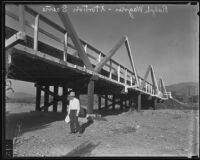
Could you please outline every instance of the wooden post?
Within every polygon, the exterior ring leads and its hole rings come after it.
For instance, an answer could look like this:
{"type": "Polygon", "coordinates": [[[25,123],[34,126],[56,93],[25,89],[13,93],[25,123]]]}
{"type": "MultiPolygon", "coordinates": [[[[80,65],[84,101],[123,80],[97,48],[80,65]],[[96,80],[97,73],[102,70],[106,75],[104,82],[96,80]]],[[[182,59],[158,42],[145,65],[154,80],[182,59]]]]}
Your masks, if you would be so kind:
{"type": "Polygon", "coordinates": [[[120,97],[120,109],[123,109],[123,97],[120,97]]]}
{"type": "Polygon", "coordinates": [[[120,64],[118,67],[118,82],[120,82],[120,64]]]}
{"type": "Polygon", "coordinates": [[[102,61],[101,60],[101,53],[100,53],[98,58],[98,62],[102,61]]]}
{"type": "Polygon", "coordinates": [[[47,112],[48,110],[49,96],[48,89],[49,91],[49,86],[47,85],[45,85],[44,99],[44,111],[47,112]]]}
{"type": "Polygon", "coordinates": [[[68,93],[67,86],[64,85],[63,88],[63,94],[62,107],[62,112],[64,112],[64,114],[67,110],[67,95],[68,93]]]}
{"type": "Polygon", "coordinates": [[[127,69],[125,67],[125,76],[124,81],[125,79],[125,85],[127,85],[127,69]]]}
{"type": "Polygon", "coordinates": [[[145,91],[147,94],[147,83],[145,81],[145,91]]]}
{"type": "Polygon", "coordinates": [[[141,109],[141,94],[138,94],[137,101],[137,103],[138,111],[142,110],[141,109]]]}
{"type": "Polygon", "coordinates": [[[92,114],[93,112],[93,105],[94,101],[93,103],[94,99],[94,80],[90,80],[88,84],[88,105],[87,110],[88,114],[92,114]]]}
{"type": "Polygon", "coordinates": [[[39,21],[39,14],[37,14],[35,18],[35,22],[34,31],[34,50],[38,50],[38,35],[39,21]]]}
{"type": "Polygon", "coordinates": [[[40,111],[40,107],[41,97],[41,89],[39,85],[40,84],[36,84],[36,106],[35,110],[38,111],[40,111]]]}
{"type": "Polygon", "coordinates": [[[67,46],[68,42],[68,34],[67,32],[64,36],[64,50],[63,59],[66,63],[67,59],[67,54],[68,44],[67,46]]]}
{"type": "Polygon", "coordinates": [[[101,96],[99,94],[98,99],[98,109],[101,110],[101,96]]]}
{"type": "Polygon", "coordinates": [[[56,99],[56,96],[58,96],[58,87],[56,84],[54,87],[53,103],[53,112],[57,112],[57,108],[58,102],[56,99]]]}
{"type": "Polygon", "coordinates": [[[24,9],[24,5],[19,5],[19,18],[20,30],[24,32],[25,32],[25,18],[24,9]]]}
{"type": "Polygon", "coordinates": [[[112,109],[115,110],[115,95],[113,95],[112,100],[112,109]]]}
{"type": "Polygon", "coordinates": [[[131,86],[133,86],[133,77],[131,75],[131,86]]]}
{"type": "Polygon", "coordinates": [[[108,109],[108,95],[106,93],[105,98],[105,109],[108,109]]]}
{"type": "Polygon", "coordinates": [[[110,69],[109,78],[112,79],[112,61],[110,59],[110,69]]]}
{"type": "Polygon", "coordinates": [[[159,99],[155,98],[153,100],[153,108],[155,111],[157,104],[157,100],[159,99]]]}

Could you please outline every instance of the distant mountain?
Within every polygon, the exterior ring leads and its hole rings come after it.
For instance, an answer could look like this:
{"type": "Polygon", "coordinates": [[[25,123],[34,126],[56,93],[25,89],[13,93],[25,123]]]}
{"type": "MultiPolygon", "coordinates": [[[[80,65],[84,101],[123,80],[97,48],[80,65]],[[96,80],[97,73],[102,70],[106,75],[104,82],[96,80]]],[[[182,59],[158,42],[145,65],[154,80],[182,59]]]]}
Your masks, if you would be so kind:
{"type": "Polygon", "coordinates": [[[171,91],[173,96],[176,96],[174,97],[185,102],[188,102],[190,97],[194,96],[198,96],[199,94],[199,83],[197,82],[183,82],[185,83],[180,83],[167,86],[166,85],[166,90],[169,91],[171,91]]]}

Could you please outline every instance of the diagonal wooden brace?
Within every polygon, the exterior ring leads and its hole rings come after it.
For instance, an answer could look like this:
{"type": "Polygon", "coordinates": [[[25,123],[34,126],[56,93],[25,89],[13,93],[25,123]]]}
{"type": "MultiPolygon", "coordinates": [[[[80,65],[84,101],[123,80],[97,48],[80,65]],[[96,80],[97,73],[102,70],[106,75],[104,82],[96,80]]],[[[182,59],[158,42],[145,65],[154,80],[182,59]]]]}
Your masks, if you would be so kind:
{"type": "Polygon", "coordinates": [[[126,40],[126,36],[123,36],[121,40],[113,47],[102,61],[99,61],[101,62],[97,64],[94,70],[97,72],[99,72],[101,69],[111,58],[122,45],[125,41],[126,40]]]}
{"type": "MultiPolygon", "coordinates": [[[[61,11],[59,13],[58,11],[58,14],[66,30],[68,30],[71,38],[78,52],[79,57],[80,57],[87,69],[89,69],[93,71],[93,67],[84,50],[80,40],[79,39],[77,34],[66,12],[65,14],[61,11]]],[[[59,9],[62,10],[62,7],[59,5],[55,5],[56,8],[61,8],[59,9]]]]}
{"type": "Polygon", "coordinates": [[[135,75],[136,81],[136,85],[139,86],[138,76],[137,73],[134,61],[132,55],[132,54],[129,43],[128,38],[127,36],[126,38],[125,45],[127,49],[128,54],[131,64],[132,70],[133,68],[133,72],[135,75]]]}

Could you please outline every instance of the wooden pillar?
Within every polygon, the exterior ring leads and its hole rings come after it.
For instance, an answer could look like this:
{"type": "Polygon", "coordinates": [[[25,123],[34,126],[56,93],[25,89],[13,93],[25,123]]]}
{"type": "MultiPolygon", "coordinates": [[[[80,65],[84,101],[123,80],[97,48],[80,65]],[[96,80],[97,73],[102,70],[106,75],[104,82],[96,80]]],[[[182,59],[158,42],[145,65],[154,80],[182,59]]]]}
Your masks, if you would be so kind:
{"type": "Polygon", "coordinates": [[[88,103],[87,112],[88,114],[92,114],[93,112],[93,105],[94,101],[93,103],[94,99],[94,80],[90,80],[88,84],[88,103]]]}
{"type": "Polygon", "coordinates": [[[56,84],[54,87],[53,103],[53,112],[57,112],[57,108],[58,102],[56,99],[56,96],[58,96],[58,87],[56,84]]]}
{"type": "Polygon", "coordinates": [[[112,100],[112,109],[115,110],[115,95],[113,95],[112,100]]]}
{"type": "Polygon", "coordinates": [[[35,110],[38,111],[40,111],[40,107],[41,97],[41,89],[39,85],[38,84],[34,85],[36,86],[36,106],[35,110]]]}
{"type": "Polygon", "coordinates": [[[49,86],[47,85],[45,85],[44,99],[44,111],[47,112],[48,110],[49,96],[49,92],[48,94],[49,88],[49,86]]]}
{"type": "Polygon", "coordinates": [[[38,50],[38,35],[39,21],[39,14],[37,14],[35,18],[35,22],[34,31],[34,47],[33,45],[34,50],[38,50]]]}
{"type": "Polygon", "coordinates": [[[101,96],[99,94],[98,99],[98,109],[101,110],[101,96]]]}
{"type": "Polygon", "coordinates": [[[68,93],[67,86],[64,85],[63,88],[63,94],[62,107],[62,112],[66,112],[67,110],[67,95],[68,93]]]}
{"type": "Polygon", "coordinates": [[[142,99],[141,94],[138,94],[137,101],[137,106],[139,108],[137,108],[139,112],[141,109],[141,97],[142,99]]]}
{"type": "Polygon", "coordinates": [[[155,98],[153,100],[153,108],[155,111],[157,104],[157,100],[159,99],[155,98]]]}
{"type": "Polygon", "coordinates": [[[120,97],[120,109],[123,109],[123,97],[120,97]]]}
{"type": "Polygon", "coordinates": [[[64,50],[63,59],[66,63],[67,59],[67,54],[68,44],[67,46],[68,42],[68,35],[69,34],[65,33],[64,38],[64,50]]]}
{"type": "Polygon", "coordinates": [[[108,109],[108,95],[106,93],[105,98],[105,109],[108,109]]]}
{"type": "Polygon", "coordinates": [[[19,5],[19,20],[20,30],[24,32],[25,32],[25,16],[24,9],[24,5],[19,5]]]}

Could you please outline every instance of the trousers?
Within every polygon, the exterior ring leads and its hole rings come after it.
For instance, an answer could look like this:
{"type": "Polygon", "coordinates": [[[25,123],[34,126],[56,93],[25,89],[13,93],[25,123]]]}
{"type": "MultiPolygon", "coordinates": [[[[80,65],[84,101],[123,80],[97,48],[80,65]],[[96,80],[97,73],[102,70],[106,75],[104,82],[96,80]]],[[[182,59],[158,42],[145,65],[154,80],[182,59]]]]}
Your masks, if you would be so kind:
{"type": "Polygon", "coordinates": [[[70,121],[70,127],[72,134],[74,132],[78,132],[80,128],[80,126],[78,120],[78,116],[76,116],[77,112],[77,110],[70,110],[70,115],[69,113],[70,121]]]}

